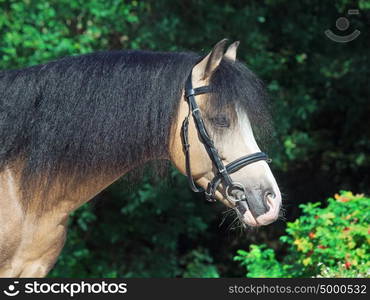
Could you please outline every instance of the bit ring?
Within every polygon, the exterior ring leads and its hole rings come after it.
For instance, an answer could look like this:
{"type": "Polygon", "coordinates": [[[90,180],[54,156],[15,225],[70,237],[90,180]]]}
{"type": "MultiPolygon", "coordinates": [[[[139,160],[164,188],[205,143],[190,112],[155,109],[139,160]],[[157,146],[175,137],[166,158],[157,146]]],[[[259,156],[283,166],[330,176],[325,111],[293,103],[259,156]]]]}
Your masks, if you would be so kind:
{"type": "Polygon", "coordinates": [[[237,202],[242,201],[246,199],[246,190],[244,185],[238,182],[233,182],[232,184],[227,186],[225,191],[226,197],[226,198],[232,202],[236,203],[237,202]],[[243,192],[243,196],[241,199],[237,199],[232,195],[231,194],[232,191],[236,189],[244,191],[243,192]]]}

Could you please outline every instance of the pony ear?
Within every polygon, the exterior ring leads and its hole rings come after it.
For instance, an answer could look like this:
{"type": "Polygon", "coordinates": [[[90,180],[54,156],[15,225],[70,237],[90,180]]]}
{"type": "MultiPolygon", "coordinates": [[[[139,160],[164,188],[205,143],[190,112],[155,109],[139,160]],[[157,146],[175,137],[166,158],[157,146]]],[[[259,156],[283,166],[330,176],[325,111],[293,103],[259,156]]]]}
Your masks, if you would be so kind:
{"type": "Polygon", "coordinates": [[[236,59],[237,50],[240,43],[240,41],[236,41],[230,45],[227,49],[224,55],[224,57],[225,57],[233,61],[237,60],[236,59]]]}
{"type": "Polygon", "coordinates": [[[219,41],[213,48],[211,52],[205,57],[196,65],[193,68],[192,74],[194,79],[201,81],[205,81],[208,80],[219,65],[223,57],[224,53],[224,48],[227,41],[227,39],[222,39],[224,40],[219,41]]]}

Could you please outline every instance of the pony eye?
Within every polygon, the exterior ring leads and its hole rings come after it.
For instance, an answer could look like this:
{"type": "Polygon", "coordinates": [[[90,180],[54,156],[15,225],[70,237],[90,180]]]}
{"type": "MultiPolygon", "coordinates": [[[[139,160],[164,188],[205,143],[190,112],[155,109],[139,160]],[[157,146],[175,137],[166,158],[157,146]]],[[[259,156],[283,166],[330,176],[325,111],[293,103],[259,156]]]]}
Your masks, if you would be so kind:
{"type": "Polygon", "coordinates": [[[213,124],[218,127],[229,128],[230,126],[230,119],[224,114],[220,114],[218,115],[210,118],[210,119],[213,124]]]}

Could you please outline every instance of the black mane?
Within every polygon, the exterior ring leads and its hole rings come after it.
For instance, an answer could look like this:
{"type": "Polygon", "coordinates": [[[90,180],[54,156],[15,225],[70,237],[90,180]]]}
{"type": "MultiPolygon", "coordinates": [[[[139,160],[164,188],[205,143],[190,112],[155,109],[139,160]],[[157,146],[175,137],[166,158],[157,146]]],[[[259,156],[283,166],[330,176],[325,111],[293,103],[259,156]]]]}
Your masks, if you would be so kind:
{"type": "MultiPolygon", "coordinates": [[[[137,166],[149,160],[168,157],[169,131],[174,121],[186,78],[193,66],[200,58],[197,54],[189,53],[134,51],[112,51],[69,57],[48,63],[19,70],[0,71],[0,171],[18,161],[24,163],[22,174],[22,190],[52,183],[58,176],[77,182],[100,173],[111,174],[137,166]]],[[[265,127],[267,116],[264,106],[262,85],[255,75],[240,63],[232,63],[226,60],[222,62],[212,79],[211,84],[216,95],[209,107],[224,107],[231,102],[237,103],[247,111],[252,123],[259,128],[265,127]]]]}

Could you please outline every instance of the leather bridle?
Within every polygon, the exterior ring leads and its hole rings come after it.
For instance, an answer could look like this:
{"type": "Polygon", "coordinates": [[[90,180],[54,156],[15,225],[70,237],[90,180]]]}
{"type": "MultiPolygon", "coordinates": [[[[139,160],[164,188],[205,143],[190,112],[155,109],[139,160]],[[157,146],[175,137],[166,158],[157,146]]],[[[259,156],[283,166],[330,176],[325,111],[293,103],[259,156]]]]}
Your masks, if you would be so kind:
{"type": "Polygon", "coordinates": [[[189,109],[189,113],[185,118],[182,125],[181,131],[183,147],[185,154],[186,172],[190,188],[195,192],[204,192],[207,201],[213,202],[216,201],[215,193],[220,183],[222,182],[225,188],[225,194],[227,198],[233,202],[244,201],[248,200],[245,186],[241,183],[233,181],[229,175],[248,165],[261,160],[269,162],[271,161],[264,152],[259,152],[244,156],[226,165],[224,165],[212,140],[207,132],[200,110],[196,102],[195,97],[197,95],[208,93],[210,92],[210,86],[204,86],[193,88],[192,81],[192,73],[190,72],[185,84],[185,97],[188,103],[189,109]],[[217,172],[213,179],[209,182],[206,190],[196,185],[191,172],[190,155],[190,146],[188,136],[188,132],[190,115],[192,115],[201,140],[217,172]],[[238,191],[237,196],[233,196],[233,191],[238,191]]]}

